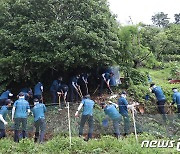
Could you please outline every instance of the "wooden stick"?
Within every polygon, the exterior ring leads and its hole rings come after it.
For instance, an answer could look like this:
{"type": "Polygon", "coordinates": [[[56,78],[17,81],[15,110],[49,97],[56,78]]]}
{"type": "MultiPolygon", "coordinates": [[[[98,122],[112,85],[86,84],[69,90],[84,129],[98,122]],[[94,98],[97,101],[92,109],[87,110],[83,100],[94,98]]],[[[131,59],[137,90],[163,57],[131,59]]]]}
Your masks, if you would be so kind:
{"type": "Polygon", "coordinates": [[[59,106],[61,109],[61,101],[60,103],[61,94],[58,94],[59,102],[59,106]]]}
{"type": "Polygon", "coordinates": [[[134,113],[134,108],[132,108],[132,112],[133,120],[134,128],[136,141],[138,144],[138,139],[137,135],[136,126],[134,113]]]}
{"type": "Polygon", "coordinates": [[[71,148],[72,143],[71,130],[70,116],[69,107],[69,102],[67,102],[68,106],[68,116],[69,130],[69,136],[70,148],[71,148]]]}

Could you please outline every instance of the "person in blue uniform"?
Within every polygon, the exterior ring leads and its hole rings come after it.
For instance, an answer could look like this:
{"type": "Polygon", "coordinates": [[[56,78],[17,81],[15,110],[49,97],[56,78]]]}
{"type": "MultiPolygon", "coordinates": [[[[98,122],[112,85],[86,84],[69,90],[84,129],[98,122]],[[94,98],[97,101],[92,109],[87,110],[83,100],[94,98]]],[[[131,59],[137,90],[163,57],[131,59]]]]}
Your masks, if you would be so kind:
{"type": "Polygon", "coordinates": [[[78,80],[80,77],[80,75],[75,75],[77,76],[73,76],[70,80],[69,89],[70,87],[70,102],[73,102],[73,100],[76,101],[78,101],[78,91],[79,89],[78,80]]]}
{"type": "Polygon", "coordinates": [[[95,102],[91,99],[90,100],[90,96],[89,94],[85,96],[82,100],[75,114],[75,117],[78,117],[79,113],[79,112],[83,106],[83,109],[81,119],[79,130],[79,136],[81,137],[83,135],[83,131],[85,123],[88,122],[89,130],[88,134],[88,138],[85,140],[87,141],[92,138],[93,128],[93,110],[95,102]]]}
{"type": "Polygon", "coordinates": [[[110,87],[110,83],[111,77],[115,74],[112,72],[108,73],[104,73],[101,75],[101,79],[100,88],[99,95],[101,96],[103,91],[104,85],[106,86],[108,91],[110,92],[108,93],[112,93],[112,91],[110,87]]]}
{"type": "Polygon", "coordinates": [[[177,88],[172,88],[173,93],[172,98],[173,101],[171,105],[174,105],[176,102],[177,106],[178,112],[177,111],[178,115],[178,118],[180,118],[180,91],[179,93],[177,88]]]}
{"type": "Polygon", "coordinates": [[[29,101],[30,98],[33,98],[33,93],[31,88],[24,87],[26,88],[23,88],[19,91],[22,92],[23,92],[25,96],[25,100],[29,101]]]}
{"type": "Polygon", "coordinates": [[[7,90],[1,94],[0,99],[0,104],[1,106],[5,104],[5,102],[8,98],[13,96],[13,94],[8,90],[7,90]]]}
{"type": "Polygon", "coordinates": [[[15,101],[15,102],[12,109],[12,121],[14,121],[14,126],[15,124],[14,131],[14,140],[15,142],[19,142],[19,130],[21,123],[22,125],[22,135],[24,139],[26,136],[26,131],[27,121],[28,113],[30,113],[30,109],[29,102],[25,100],[25,97],[23,92],[20,92],[18,96],[19,96],[19,99],[15,101]]]}
{"type": "Polygon", "coordinates": [[[62,76],[58,77],[58,79],[53,81],[53,82],[50,88],[50,91],[52,99],[52,104],[56,104],[58,99],[58,93],[57,95],[58,90],[60,87],[62,83],[62,77],[60,77],[62,76]]]}
{"type": "Polygon", "coordinates": [[[126,95],[127,96],[126,92],[123,91],[121,94],[120,98],[118,100],[119,112],[122,116],[124,121],[124,128],[125,136],[129,134],[130,120],[129,121],[128,109],[128,105],[129,107],[128,102],[126,99],[126,95]]]}
{"type": "Polygon", "coordinates": [[[13,102],[9,99],[5,101],[5,105],[2,106],[0,112],[0,139],[4,137],[6,137],[5,129],[5,125],[9,124],[8,123],[6,120],[6,117],[8,113],[8,109],[11,105],[11,102],[13,102]]]}
{"type": "Polygon", "coordinates": [[[78,86],[79,84],[82,92],[83,97],[84,96],[87,95],[89,93],[88,88],[88,80],[89,74],[87,73],[82,73],[80,76],[79,80],[78,78],[78,86]]]}
{"type": "Polygon", "coordinates": [[[110,117],[110,118],[113,122],[114,133],[117,139],[121,138],[120,137],[120,130],[119,125],[121,120],[121,116],[117,109],[115,109],[119,106],[117,104],[110,102],[112,104],[107,104],[104,102],[103,101],[100,105],[104,111],[107,116],[110,117]]]}
{"type": "MultiPolygon", "coordinates": [[[[129,105],[129,104],[126,98],[127,97],[127,93],[124,91],[122,91],[120,98],[118,100],[119,112],[122,116],[124,121],[124,131],[125,135],[124,133],[125,136],[129,134],[130,122],[129,118],[128,109],[134,109],[135,104],[136,105],[140,105],[137,103],[136,103],[129,105]]],[[[139,130],[140,130],[140,128],[136,128],[139,130]]]]}
{"type": "MultiPolygon", "coordinates": [[[[63,102],[66,103],[67,98],[68,90],[69,89],[68,86],[69,85],[63,84],[62,83],[58,90],[57,94],[60,95],[58,96],[63,98],[63,102]]],[[[62,109],[62,105],[61,103],[61,107],[62,109]]],[[[61,100],[60,99],[60,101],[61,101],[61,100]]],[[[66,104],[66,105],[67,105],[68,104],[66,104]]]]}
{"type": "Polygon", "coordinates": [[[150,86],[150,91],[155,94],[157,100],[157,104],[158,108],[160,114],[162,114],[163,119],[166,123],[167,119],[166,114],[164,106],[166,101],[166,98],[163,92],[163,91],[160,86],[156,86],[153,82],[150,86]]]}
{"type": "Polygon", "coordinates": [[[34,106],[32,110],[32,112],[34,116],[34,125],[36,130],[35,131],[35,135],[34,142],[37,142],[39,138],[39,142],[41,143],[44,141],[45,129],[46,125],[45,120],[45,113],[47,110],[45,105],[41,103],[40,103],[38,99],[34,99],[34,106]]]}
{"type": "Polygon", "coordinates": [[[39,101],[42,100],[43,86],[44,85],[40,82],[39,82],[35,85],[34,90],[34,98],[37,98],[39,101]]]}

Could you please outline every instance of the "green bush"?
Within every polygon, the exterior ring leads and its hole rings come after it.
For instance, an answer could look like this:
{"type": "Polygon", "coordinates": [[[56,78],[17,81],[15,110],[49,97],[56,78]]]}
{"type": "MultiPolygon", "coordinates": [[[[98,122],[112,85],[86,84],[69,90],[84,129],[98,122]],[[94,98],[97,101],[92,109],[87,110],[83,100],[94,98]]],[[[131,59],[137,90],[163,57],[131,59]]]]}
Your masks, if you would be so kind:
{"type": "Polygon", "coordinates": [[[137,85],[141,84],[146,85],[147,83],[147,78],[145,74],[146,73],[143,73],[136,69],[132,68],[129,72],[129,76],[130,78],[133,82],[133,84],[137,85]]]}
{"type": "Polygon", "coordinates": [[[31,139],[30,141],[29,139],[23,140],[19,143],[15,143],[11,140],[7,139],[0,140],[0,145],[1,153],[5,153],[14,154],[18,153],[37,154],[50,154],[48,153],[57,154],[62,153],[66,154],[85,153],[95,154],[104,153],[120,153],[125,154],[136,153],[140,154],[153,153],[177,153],[176,149],[171,148],[167,149],[161,148],[141,148],[141,145],[142,141],[147,140],[152,140],[158,139],[154,137],[154,136],[146,134],[139,135],[138,138],[139,142],[137,143],[135,139],[135,136],[132,134],[125,138],[124,138],[117,140],[114,137],[110,136],[103,136],[102,138],[98,139],[93,139],[87,142],[86,142],[81,139],[77,137],[73,137],[72,140],[72,144],[71,149],[69,143],[69,138],[58,136],[47,142],[43,144],[34,144],[31,139]]]}
{"type": "Polygon", "coordinates": [[[151,93],[149,91],[149,87],[148,86],[140,85],[133,85],[128,88],[128,92],[130,95],[131,96],[132,96],[134,100],[142,103],[146,100],[145,99],[146,94],[147,94],[151,93]]]}
{"type": "Polygon", "coordinates": [[[180,79],[180,65],[175,64],[171,69],[171,70],[170,74],[172,79],[180,79]]]}

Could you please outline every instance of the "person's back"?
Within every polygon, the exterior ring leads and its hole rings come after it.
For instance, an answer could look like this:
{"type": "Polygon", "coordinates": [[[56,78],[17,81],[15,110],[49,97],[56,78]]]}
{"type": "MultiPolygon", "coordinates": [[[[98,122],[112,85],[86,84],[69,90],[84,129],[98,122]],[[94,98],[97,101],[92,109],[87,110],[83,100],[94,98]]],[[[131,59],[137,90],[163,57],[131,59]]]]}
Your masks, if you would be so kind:
{"type": "Polygon", "coordinates": [[[40,82],[39,82],[35,85],[34,90],[34,95],[42,95],[43,87],[42,83],[40,82]]]}
{"type": "Polygon", "coordinates": [[[12,96],[11,92],[8,90],[4,92],[3,92],[0,97],[0,99],[8,99],[9,96],[12,96]]]}
{"type": "Polygon", "coordinates": [[[116,109],[114,105],[107,105],[104,109],[105,114],[109,116],[112,120],[120,118],[121,116],[117,109],[116,109]]]}
{"type": "Polygon", "coordinates": [[[34,121],[36,121],[41,118],[44,119],[45,119],[45,114],[44,113],[46,112],[46,108],[44,104],[40,103],[39,103],[35,105],[32,110],[34,117],[34,121]]]}
{"type": "Polygon", "coordinates": [[[173,95],[173,102],[174,102],[178,105],[180,105],[180,92],[175,92],[173,95]]]}
{"type": "Polygon", "coordinates": [[[119,113],[122,115],[128,115],[128,111],[127,107],[128,103],[126,99],[124,97],[120,97],[118,101],[119,109],[119,113]]]}
{"type": "Polygon", "coordinates": [[[166,99],[164,94],[161,88],[162,87],[157,86],[156,87],[152,89],[152,91],[155,95],[158,101],[161,101],[166,99]]]}
{"type": "Polygon", "coordinates": [[[27,111],[29,108],[29,103],[23,98],[19,98],[16,102],[15,100],[14,107],[16,108],[15,113],[15,118],[27,118],[28,112],[27,111]]]}
{"type": "Polygon", "coordinates": [[[86,115],[93,115],[93,111],[94,105],[95,104],[94,101],[88,98],[82,100],[83,108],[83,113],[81,114],[86,115]]]}

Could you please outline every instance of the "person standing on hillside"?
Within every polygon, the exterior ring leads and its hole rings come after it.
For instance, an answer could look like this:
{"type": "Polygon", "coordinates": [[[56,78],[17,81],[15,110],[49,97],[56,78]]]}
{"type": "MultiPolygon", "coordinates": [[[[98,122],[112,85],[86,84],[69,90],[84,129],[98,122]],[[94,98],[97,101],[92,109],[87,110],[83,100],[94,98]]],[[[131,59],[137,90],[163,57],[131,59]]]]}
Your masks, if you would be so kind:
{"type": "Polygon", "coordinates": [[[12,122],[13,120],[15,125],[14,128],[14,140],[15,142],[19,142],[19,132],[20,124],[22,124],[22,135],[24,139],[26,136],[26,131],[27,121],[28,113],[30,113],[30,109],[29,102],[28,103],[25,99],[24,93],[22,92],[20,92],[18,96],[19,96],[19,99],[15,101],[15,102],[12,109],[12,122]]]}
{"type": "Polygon", "coordinates": [[[78,86],[79,84],[82,92],[83,97],[84,96],[87,95],[89,93],[88,90],[88,80],[89,74],[87,73],[82,73],[80,76],[79,80],[78,78],[78,86]]]}
{"type": "Polygon", "coordinates": [[[8,98],[13,96],[13,94],[9,91],[11,90],[7,90],[1,94],[0,99],[0,104],[1,106],[5,104],[5,102],[8,98]]]}
{"type": "Polygon", "coordinates": [[[108,73],[103,73],[101,76],[101,81],[99,95],[101,96],[103,91],[104,85],[105,84],[110,94],[111,92],[112,94],[112,91],[110,87],[110,81],[111,77],[115,74],[112,72],[108,73]]]}
{"type": "Polygon", "coordinates": [[[124,90],[121,94],[120,98],[118,99],[119,113],[123,116],[124,122],[124,130],[125,134],[124,134],[125,136],[129,134],[130,124],[129,116],[128,111],[128,109],[132,109],[133,110],[135,105],[139,105],[138,103],[130,105],[129,104],[126,98],[127,96],[127,94],[124,90]]]}
{"type": "Polygon", "coordinates": [[[86,141],[87,141],[92,138],[93,128],[93,110],[95,102],[94,101],[90,99],[90,95],[86,95],[82,101],[81,102],[75,114],[75,117],[78,117],[79,113],[79,112],[83,106],[83,111],[82,113],[80,125],[79,130],[79,136],[80,138],[83,134],[83,131],[85,123],[88,122],[89,128],[88,137],[86,141]]]}
{"type": "Polygon", "coordinates": [[[161,113],[164,121],[165,123],[167,120],[167,119],[164,106],[166,101],[166,98],[163,92],[163,91],[160,86],[156,86],[153,82],[150,86],[150,91],[155,94],[157,100],[157,104],[160,115],[161,113]]]}
{"type": "Polygon", "coordinates": [[[104,109],[105,114],[110,117],[113,122],[114,132],[115,135],[118,140],[120,137],[120,130],[119,125],[121,120],[121,116],[117,109],[115,109],[119,106],[117,104],[110,102],[112,104],[107,105],[107,104],[103,102],[99,105],[103,108],[101,109],[104,109]]]}
{"type": "Polygon", "coordinates": [[[125,135],[124,133],[125,136],[129,134],[130,122],[128,113],[128,109],[130,106],[129,104],[128,106],[128,101],[126,99],[127,95],[125,91],[124,90],[121,94],[121,95],[118,101],[119,111],[119,113],[123,116],[124,124],[124,129],[125,135]]]}
{"type": "Polygon", "coordinates": [[[45,122],[45,113],[47,110],[45,105],[41,103],[40,104],[38,99],[34,99],[34,106],[32,110],[34,117],[34,125],[36,130],[35,131],[35,135],[34,142],[37,142],[39,137],[39,141],[41,144],[44,140],[45,130],[46,125],[45,122]],[[39,132],[40,129],[40,134],[39,132]]]}
{"type": "Polygon", "coordinates": [[[43,86],[44,85],[40,82],[39,82],[35,85],[34,90],[34,98],[37,98],[39,101],[42,100],[43,86]]]}
{"type": "Polygon", "coordinates": [[[58,97],[58,93],[57,95],[58,90],[60,87],[62,83],[63,78],[60,76],[59,76],[57,80],[54,80],[50,88],[50,90],[52,98],[52,103],[55,104],[57,103],[58,97]]]}
{"type": "Polygon", "coordinates": [[[70,102],[73,102],[73,100],[73,98],[75,102],[76,101],[78,101],[78,93],[79,89],[78,80],[80,77],[79,73],[78,75],[72,77],[70,80],[69,86],[70,90],[70,102]],[[74,98],[74,97],[75,95],[75,99],[74,98]]]}
{"type": "Polygon", "coordinates": [[[7,125],[8,124],[6,120],[6,117],[8,113],[8,109],[11,105],[11,100],[9,99],[5,101],[5,105],[2,106],[0,112],[0,139],[4,137],[6,137],[5,129],[5,125],[7,125]]]}
{"type": "Polygon", "coordinates": [[[177,104],[178,114],[178,118],[180,118],[180,91],[179,93],[177,88],[172,88],[173,94],[172,99],[173,101],[171,105],[174,105],[176,103],[177,104]]]}

